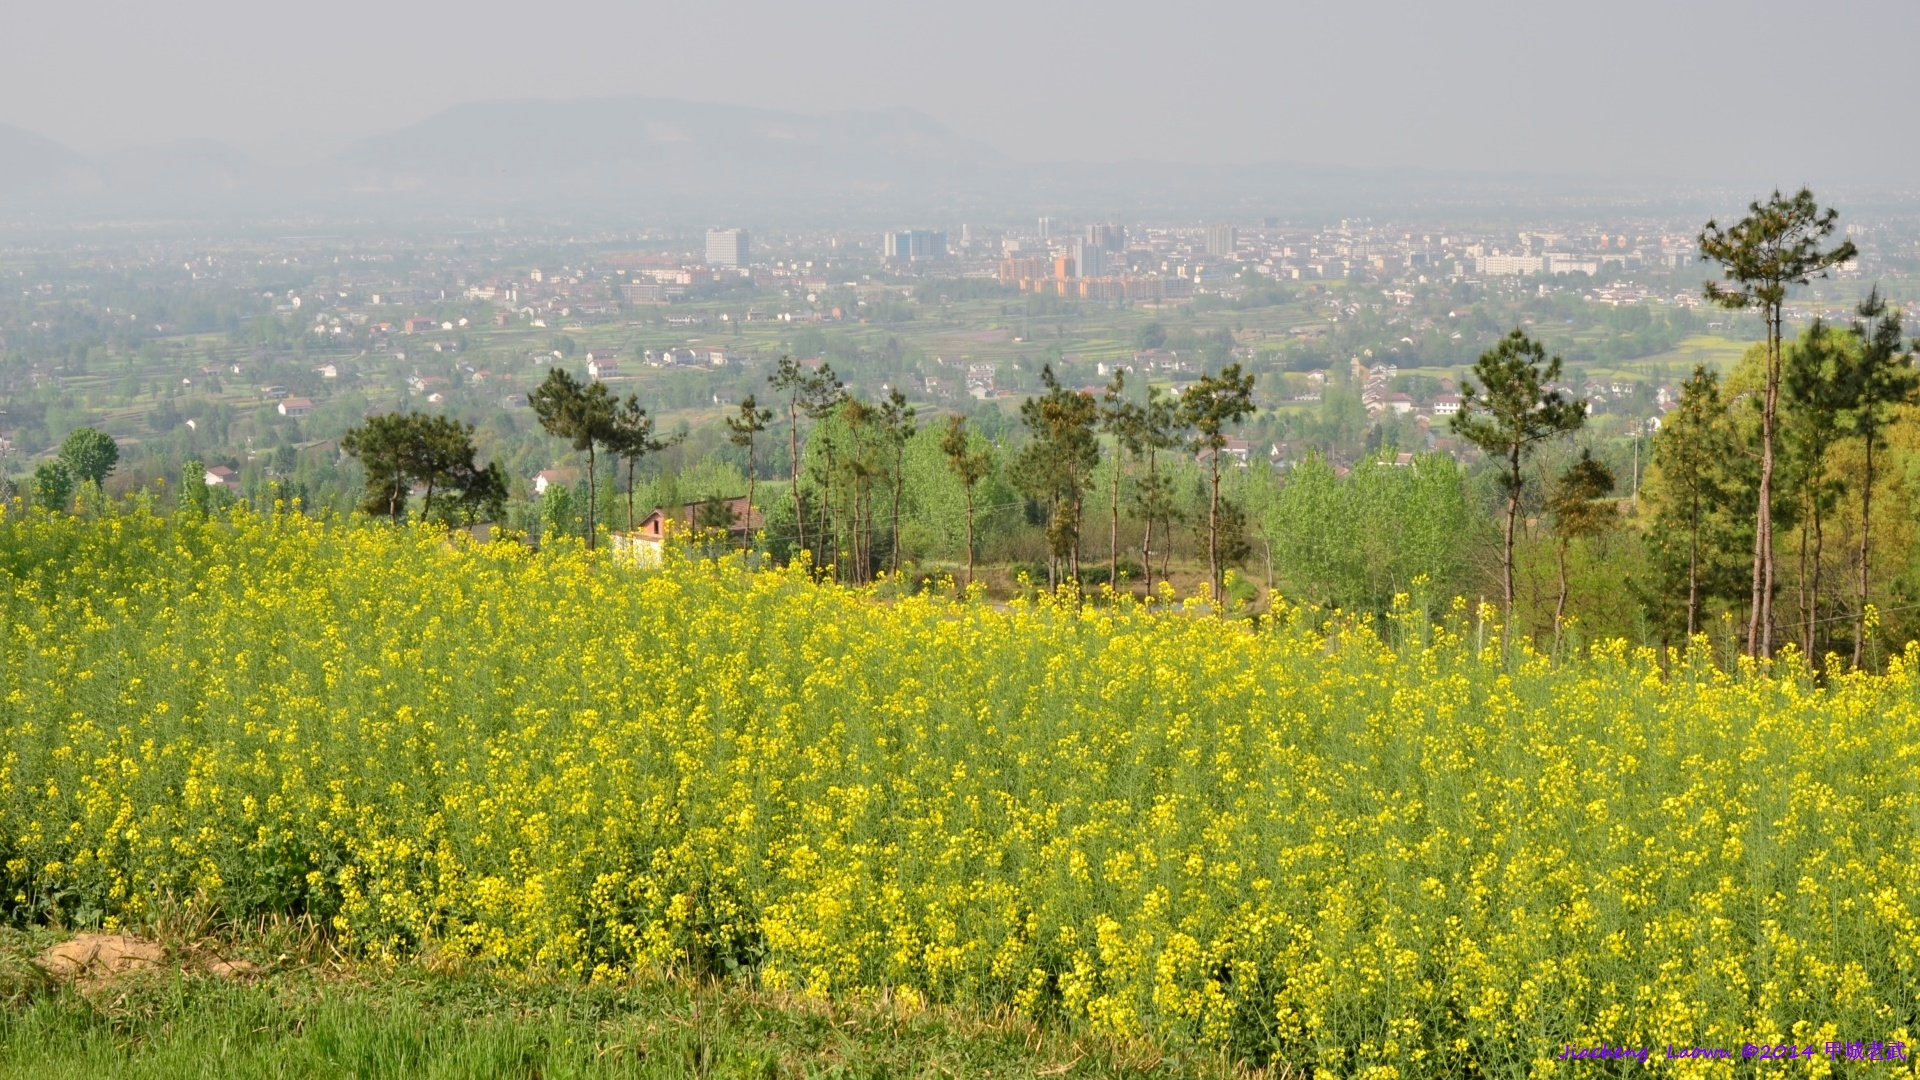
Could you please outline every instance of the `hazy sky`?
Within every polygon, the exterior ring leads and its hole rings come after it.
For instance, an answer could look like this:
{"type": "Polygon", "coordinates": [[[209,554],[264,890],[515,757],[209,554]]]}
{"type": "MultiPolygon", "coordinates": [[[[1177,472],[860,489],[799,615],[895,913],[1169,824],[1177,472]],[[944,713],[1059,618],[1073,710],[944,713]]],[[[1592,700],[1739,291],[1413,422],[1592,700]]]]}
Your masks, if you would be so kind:
{"type": "Polygon", "coordinates": [[[410,3],[405,0],[345,0],[299,5],[209,0],[15,3],[0,41],[0,120],[89,151],[190,137],[219,139],[282,157],[328,151],[359,135],[401,127],[450,105],[476,99],[640,94],[814,111],[895,106],[916,108],[1019,159],[1248,161],[1286,159],[1342,164],[1621,174],[1689,180],[1792,183],[1820,179],[1897,183],[1920,172],[1915,110],[1920,88],[1920,2],[1898,0],[1814,3],[1613,0],[1609,2],[1117,2],[716,2],[410,3]]]}

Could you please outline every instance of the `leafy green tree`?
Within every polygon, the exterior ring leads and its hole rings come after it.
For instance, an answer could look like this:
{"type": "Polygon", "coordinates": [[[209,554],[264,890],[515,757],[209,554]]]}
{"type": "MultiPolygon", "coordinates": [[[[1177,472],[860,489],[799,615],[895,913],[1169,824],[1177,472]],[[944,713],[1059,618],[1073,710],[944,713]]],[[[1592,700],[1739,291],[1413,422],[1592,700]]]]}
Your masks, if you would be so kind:
{"type": "Polygon", "coordinates": [[[1338,477],[1325,456],[1315,449],[1293,469],[1274,508],[1268,529],[1273,536],[1276,560],[1283,569],[1283,578],[1298,598],[1322,605],[1337,604],[1345,591],[1340,580],[1343,561],[1356,549],[1348,527],[1350,520],[1338,477]]]}
{"type": "Polygon", "coordinates": [[[1227,365],[1218,375],[1205,375],[1188,389],[1181,399],[1182,418],[1194,431],[1193,450],[1207,454],[1210,467],[1210,481],[1208,514],[1210,579],[1214,597],[1222,597],[1224,584],[1220,545],[1220,458],[1228,443],[1227,430],[1253,414],[1253,375],[1242,373],[1241,364],[1227,365]]]}
{"type": "Polygon", "coordinates": [[[1523,463],[1543,442],[1576,431],[1584,424],[1587,414],[1585,401],[1563,399],[1558,391],[1547,387],[1562,374],[1562,359],[1557,355],[1549,359],[1543,346],[1517,328],[1476,361],[1472,380],[1462,380],[1460,410],[1452,419],[1452,430],[1506,466],[1500,482],[1507,501],[1503,546],[1503,598],[1510,618],[1514,609],[1513,581],[1515,526],[1524,485],[1523,463]]]}
{"type": "Polygon", "coordinates": [[[941,443],[941,448],[955,477],[959,480],[964,490],[966,527],[965,544],[965,577],[962,584],[963,592],[970,587],[975,555],[974,527],[975,493],[978,484],[988,475],[992,462],[991,456],[983,449],[974,447],[964,415],[950,415],[941,443]]]}
{"type": "Polygon", "coordinates": [[[557,536],[576,535],[579,530],[579,506],[573,490],[562,484],[555,483],[548,486],[542,498],[540,518],[548,533],[557,536]]]}
{"type": "Polygon", "coordinates": [[[55,459],[41,462],[34,471],[31,484],[34,500],[37,504],[51,510],[66,510],[71,507],[75,485],[73,474],[63,461],[55,459]]]}
{"type": "Polygon", "coordinates": [[[1136,334],[1136,345],[1143,350],[1156,350],[1161,348],[1166,344],[1168,337],[1165,327],[1157,322],[1150,322],[1140,327],[1136,334]]]}
{"type": "Polygon", "coordinates": [[[192,458],[183,463],[180,478],[179,505],[190,510],[197,515],[203,516],[209,511],[211,504],[211,492],[205,481],[206,466],[203,460],[192,458]]]}
{"type": "Polygon", "coordinates": [[[71,431],[62,444],[58,456],[76,482],[90,483],[100,487],[117,464],[119,456],[118,446],[110,435],[90,427],[81,427],[71,431]]]}
{"type": "Polygon", "coordinates": [[[1776,442],[1782,366],[1782,319],[1789,288],[1825,276],[1830,268],[1855,256],[1856,246],[1849,240],[1823,252],[1819,246],[1833,231],[1839,214],[1833,208],[1821,210],[1809,189],[1803,188],[1790,199],[1775,191],[1767,204],[1751,203],[1747,217],[1724,229],[1711,219],[1698,237],[1703,258],[1722,265],[1725,281],[1707,281],[1704,295],[1711,302],[1730,309],[1756,308],[1761,312],[1766,332],[1766,357],[1760,405],[1761,417],[1759,483],[1747,648],[1750,656],[1761,657],[1772,653],[1772,601],[1775,573],[1772,519],[1776,442]]]}
{"type": "Polygon", "coordinates": [[[1317,450],[1295,467],[1261,525],[1272,545],[1281,588],[1301,600],[1351,611],[1380,612],[1387,610],[1396,594],[1411,592],[1423,576],[1431,595],[1444,595],[1461,586],[1467,549],[1476,539],[1461,472],[1451,457],[1443,454],[1422,454],[1403,467],[1386,455],[1360,460],[1343,480],[1317,450]]]}
{"type": "Polygon", "coordinates": [[[588,551],[595,548],[596,499],[596,450],[613,441],[616,404],[604,382],[595,381],[583,385],[562,368],[553,367],[543,382],[530,396],[530,403],[543,428],[551,435],[568,440],[575,451],[586,451],[588,457],[586,535],[588,551]]]}
{"type": "Polygon", "coordinates": [[[1618,512],[1609,497],[1615,489],[1616,477],[1611,468],[1592,457],[1590,449],[1583,448],[1577,459],[1555,478],[1547,497],[1547,509],[1555,533],[1558,588],[1554,622],[1556,655],[1564,626],[1569,587],[1567,556],[1569,547],[1574,541],[1603,535],[1618,524],[1618,512]]]}
{"type": "Polygon", "coordinates": [[[1889,308],[1875,287],[1857,309],[1860,320],[1855,322],[1851,331],[1858,342],[1855,361],[1847,373],[1849,408],[1843,419],[1863,442],[1864,462],[1861,484],[1861,513],[1858,592],[1855,614],[1853,665],[1858,668],[1863,661],[1871,547],[1871,513],[1876,451],[1886,447],[1886,429],[1896,411],[1920,398],[1920,370],[1915,370],[1913,349],[1905,347],[1901,312],[1889,308]]]}

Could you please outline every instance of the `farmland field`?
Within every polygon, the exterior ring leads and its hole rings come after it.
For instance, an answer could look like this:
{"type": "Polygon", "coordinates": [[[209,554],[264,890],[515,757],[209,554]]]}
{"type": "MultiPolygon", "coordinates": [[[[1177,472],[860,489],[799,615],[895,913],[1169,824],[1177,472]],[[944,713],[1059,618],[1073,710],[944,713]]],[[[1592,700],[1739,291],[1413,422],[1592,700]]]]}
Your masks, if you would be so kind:
{"type": "Polygon", "coordinates": [[[1686,372],[1701,364],[1723,372],[1730,371],[1753,344],[1716,335],[1697,335],[1682,340],[1670,350],[1621,363],[1618,370],[1631,376],[1644,376],[1654,369],[1663,367],[1677,378],[1683,378],[1686,372]]]}
{"type": "Polygon", "coordinates": [[[1000,1009],[1040,1022],[1345,1076],[1520,1076],[1568,1069],[1563,1046],[1912,1041],[1920,999],[1920,724],[1913,654],[1883,659],[1888,674],[1811,679],[1788,658],[1772,671],[1717,669],[1704,650],[1668,659],[1606,643],[1558,666],[1503,639],[1485,613],[1411,600],[1376,628],[1290,610],[1256,623],[1177,604],[1035,601],[1001,607],[816,584],[799,570],[750,572],[734,559],[635,572],[565,545],[539,554],[432,532],[265,516],[160,519],[134,509],[84,518],[9,511],[0,521],[0,576],[9,631],[0,656],[0,899],[15,925],[132,925],[183,902],[236,921],[277,912],[318,918],[342,954],[399,963],[433,953],[549,978],[614,982],[650,971],[705,975],[770,993],[1000,1009]]]}

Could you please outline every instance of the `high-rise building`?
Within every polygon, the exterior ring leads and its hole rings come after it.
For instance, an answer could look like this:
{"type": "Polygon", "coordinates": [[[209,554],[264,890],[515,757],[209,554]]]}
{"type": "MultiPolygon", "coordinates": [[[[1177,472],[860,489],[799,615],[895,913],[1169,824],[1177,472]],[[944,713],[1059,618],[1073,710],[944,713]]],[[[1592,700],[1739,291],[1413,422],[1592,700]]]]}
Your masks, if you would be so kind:
{"type": "Polygon", "coordinates": [[[1085,226],[1083,239],[1086,243],[1094,246],[1105,252],[1124,252],[1126,248],[1124,226],[1117,224],[1091,224],[1085,226]]]}
{"type": "Polygon", "coordinates": [[[1043,216],[1038,219],[1038,236],[1040,240],[1045,241],[1051,239],[1053,223],[1053,219],[1048,216],[1043,216]]]}
{"type": "Polygon", "coordinates": [[[750,239],[746,230],[738,228],[726,229],[709,229],[706,235],[706,262],[711,266],[742,267],[748,265],[750,260],[750,239]]]}
{"type": "Polygon", "coordinates": [[[1082,238],[1073,245],[1073,263],[1078,277],[1087,278],[1099,277],[1103,272],[1103,250],[1098,243],[1090,239],[1082,238]]]}
{"type": "Polygon", "coordinates": [[[1233,254],[1237,247],[1237,231],[1232,225],[1216,224],[1207,227],[1205,233],[1205,253],[1210,256],[1223,257],[1233,254]]]}
{"type": "Polygon", "coordinates": [[[915,262],[946,258],[947,252],[947,240],[945,232],[919,229],[889,232],[884,235],[885,258],[891,262],[915,262]]]}

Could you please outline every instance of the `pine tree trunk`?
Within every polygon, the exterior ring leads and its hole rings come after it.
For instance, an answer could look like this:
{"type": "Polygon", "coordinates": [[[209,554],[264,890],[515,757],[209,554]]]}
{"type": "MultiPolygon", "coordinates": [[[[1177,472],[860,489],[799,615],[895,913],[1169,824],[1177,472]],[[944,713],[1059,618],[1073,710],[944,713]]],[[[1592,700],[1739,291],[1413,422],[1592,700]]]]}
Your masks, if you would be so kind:
{"type": "Polygon", "coordinates": [[[874,503],[872,482],[868,480],[863,486],[862,495],[862,517],[860,539],[861,552],[860,567],[860,580],[864,583],[872,581],[872,564],[871,551],[874,540],[874,503]]]}
{"type": "Polygon", "coordinates": [[[1162,572],[1162,578],[1163,582],[1170,577],[1170,570],[1173,536],[1173,519],[1171,511],[1162,516],[1163,531],[1166,535],[1163,541],[1162,572]]]}
{"type": "Polygon", "coordinates": [[[1209,562],[1214,604],[1217,611],[1224,611],[1223,582],[1218,558],[1217,535],[1219,492],[1219,460],[1221,448],[1215,447],[1211,463],[1211,484],[1209,514],[1209,562]]]}
{"type": "Polygon", "coordinates": [[[1072,543],[1070,551],[1070,568],[1077,592],[1082,585],[1081,570],[1082,519],[1084,500],[1077,493],[1072,502],[1072,543]]]}
{"type": "Polygon", "coordinates": [[[1755,557],[1747,653],[1757,659],[1771,655],[1772,625],[1772,601],[1775,577],[1771,508],[1774,466],[1774,436],[1780,374],[1780,313],[1775,306],[1768,311],[1767,369],[1763,396],[1761,464],[1756,522],[1755,557]]]}
{"type": "MultiPolygon", "coordinates": [[[[845,569],[839,548],[839,540],[836,534],[837,516],[834,512],[835,474],[836,464],[831,432],[823,436],[823,453],[826,463],[819,523],[820,545],[829,549],[836,579],[844,579],[845,569]]],[[[821,434],[816,428],[816,435],[821,434]]]]}
{"type": "Polygon", "coordinates": [[[595,527],[597,523],[596,509],[597,503],[596,462],[593,444],[589,439],[588,449],[589,457],[589,468],[588,485],[589,505],[587,539],[587,547],[590,551],[595,549],[595,527]]]}
{"type": "Polygon", "coordinates": [[[1049,583],[1049,593],[1058,589],[1058,578],[1056,567],[1058,561],[1055,549],[1053,530],[1059,527],[1060,502],[1056,494],[1051,499],[1048,518],[1049,525],[1046,537],[1049,583]]]}
{"type": "Polygon", "coordinates": [[[1555,641],[1554,646],[1554,659],[1558,660],[1565,614],[1565,608],[1569,592],[1567,566],[1568,539],[1564,536],[1557,539],[1558,588],[1554,624],[1555,641]]]}
{"type": "Polygon", "coordinates": [[[1699,503],[1699,497],[1696,491],[1692,499],[1692,512],[1690,528],[1689,559],[1689,581],[1687,635],[1690,642],[1697,629],[1698,601],[1698,579],[1699,503]]]}
{"type": "Polygon", "coordinates": [[[791,490],[795,513],[796,541],[796,553],[806,547],[804,520],[804,510],[801,500],[799,485],[800,469],[800,460],[797,449],[797,411],[790,398],[789,418],[790,422],[790,444],[791,490]]]}
{"type": "Polygon", "coordinates": [[[1818,604],[1821,588],[1821,562],[1824,547],[1823,524],[1818,502],[1818,490],[1816,487],[1812,516],[1813,545],[1811,559],[1811,573],[1808,605],[1807,644],[1807,659],[1811,662],[1818,658],[1819,635],[1818,630],[1819,625],[1818,604]]]}
{"type": "Polygon", "coordinates": [[[747,472],[748,486],[746,512],[743,526],[751,544],[751,516],[754,505],[753,497],[755,492],[756,477],[754,456],[754,446],[750,432],[749,434],[747,464],[747,472]]]}
{"type": "MultiPolygon", "coordinates": [[[[1149,603],[1153,596],[1153,575],[1152,546],[1154,515],[1157,506],[1151,503],[1146,506],[1144,533],[1142,547],[1146,594],[1149,603]]],[[[1159,497],[1156,457],[1150,446],[1148,461],[1148,481],[1152,499],[1157,501],[1159,497]]]]}
{"type": "Polygon", "coordinates": [[[1807,523],[1803,520],[1800,525],[1801,531],[1798,549],[1798,573],[1796,589],[1796,631],[1803,653],[1808,649],[1806,637],[1810,628],[1807,599],[1807,523]]]}
{"type": "Polygon", "coordinates": [[[1510,453],[1510,489],[1504,535],[1503,572],[1503,590],[1508,619],[1511,624],[1514,613],[1514,586],[1513,582],[1515,526],[1518,508],[1521,477],[1519,459],[1519,449],[1516,445],[1510,453]]]}
{"type": "Polygon", "coordinates": [[[970,588],[974,567],[974,500],[973,485],[967,483],[965,487],[966,507],[966,575],[963,591],[970,588]]]}
{"type": "Polygon", "coordinates": [[[1146,595],[1149,601],[1153,595],[1153,566],[1152,557],[1153,515],[1150,509],[1147,513],[1142,545],[1146,595]]]}
{"type": "Polygon", "coordinates": [[[1868,594],[1868,568],[1871,494],[1873,481],[1873,454],[1875,433],[1870,420],[1864,432],[1866,438],[1862,498],[1861,539],[1859,557],[1859,585],[1854,637],[1853,666],[1857,671],[1864,657],[1865,612],[1868,594]]]}
{"type": "Polygon", "coordinates": [[[900,571],[900,508],[903,486],[903,475],[904,441],[897,446],[892,511],[892,573],[897,577],[900,571]]]}

